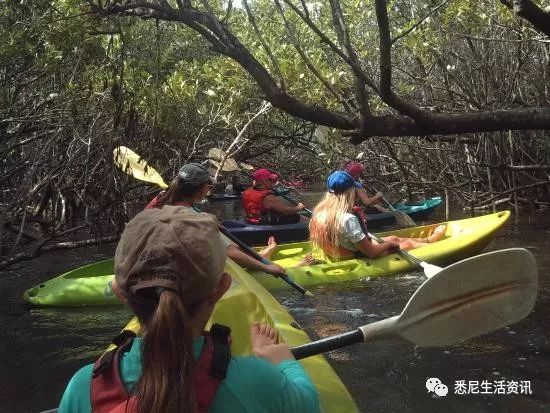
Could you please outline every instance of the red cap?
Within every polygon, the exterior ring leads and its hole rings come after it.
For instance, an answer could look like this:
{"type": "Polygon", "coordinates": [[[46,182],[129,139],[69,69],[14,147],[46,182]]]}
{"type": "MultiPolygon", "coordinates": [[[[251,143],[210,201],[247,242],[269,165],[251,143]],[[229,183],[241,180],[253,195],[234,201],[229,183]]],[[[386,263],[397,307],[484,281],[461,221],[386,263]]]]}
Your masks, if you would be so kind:
{"type": "Polygon", "coordinates": [[[269,170],[264,168],[260,168],[252,173],[251,176],[253,180],[259,181],[271,179],[276,180],[278,179],[278,175],[269,170]]]}
{"type": "Polygon", "coordinates": [[[347,163],[345,167],[345,171],[351,175],[354,179],[358,178],[365,169],[365,167],[361,164],[355,161],[351,161],[347,163]]]}

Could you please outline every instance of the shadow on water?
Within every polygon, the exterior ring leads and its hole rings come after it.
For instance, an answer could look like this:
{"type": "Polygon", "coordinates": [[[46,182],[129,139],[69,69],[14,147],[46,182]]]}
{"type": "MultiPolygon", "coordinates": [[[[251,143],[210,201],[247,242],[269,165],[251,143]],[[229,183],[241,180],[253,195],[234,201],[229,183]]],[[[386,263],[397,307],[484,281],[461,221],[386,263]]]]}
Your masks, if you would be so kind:
{"type": "MultiPolygon", "coordinates": [[[[550,350],[548,310],[550,303],[550,255],[548,249],[550,234],[550,212],[538,214],[535,219],[523,218],[517,223],[509,222],[487,249],[497,249],[524,245],[535,254],[539,267],[539,296],[534,310],[525,320],[502,330],[457,345],[439,348],[415,348],[409,343],[396,339],[354,346],[328,354],[327,358],[349,389],[363,412],[371,412],[458,412],[550,412],[550,350]],[[532,395],[485,394],[454,395],[454,383],[458,380],[487,382],[530,380],[532,395]],[[449,387],[449,394],[443,398],[431,397],[424,384],[429,377],[437,377],[449,387]]],[[[3,330],[0,339],[0,412],[22,412],[37,411],[56,406],[69,378],[79,367],[94,360],[129,319],[130,313],[121,306],[67,309],[33,309],[25,305],[20,298],[22,292],[31,286],[74,268],[112,257],[116,244],[55,252],[21,264],[0,273],[0,319],[3,330]]],[[[412,293],[422,284],[424,277],[419,271],[397,276],[374,278],[332,286],[314,288],[315,298],[301,298],[286,290],[276,291],[276,296],[290,311],[312,338],[326,337],[400,313],[412,293]]],[[[224,217],[240,215],[239,202],[220,202],[202,206],[207,210],[224,217]]],[[[319,194],[312,194],[304,200],[309,205],[313,205],[319,194]]],[[[444,220],[440,214],[434,220],[444,220]]]]}

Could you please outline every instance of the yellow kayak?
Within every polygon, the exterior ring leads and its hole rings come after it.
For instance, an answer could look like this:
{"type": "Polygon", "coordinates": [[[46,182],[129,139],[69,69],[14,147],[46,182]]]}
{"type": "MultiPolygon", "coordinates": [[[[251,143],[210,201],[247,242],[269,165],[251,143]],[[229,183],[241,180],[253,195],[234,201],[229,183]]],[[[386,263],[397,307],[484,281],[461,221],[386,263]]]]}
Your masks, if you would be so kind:
{"type": "MultiPolygon", "coordinates": [[[[226,271],[232,275],[233,282],[231,287],[217,304],[210,323],[219,323],[231,327],[232,341],[232,356],[251,355],[250,328],[254,321],[264,322],[276,327],[282,340],[292,347],[310,342],[309,338],[292,317],[270,293],[263,288],[244,270],[231,260],[227,260],[226,271]]],[[[317,387],[320,397],[322,412],[345,413],[359,411],[354,401],[346,388],[337,375],[322,355],[299,360],[317,387]]],[[[134,319],[124,328],[139,332],[139,323],[134,319]]]]}
{"type": "MultiPolygon", "coordinates": [[[[355,280],[370,277],[387,275],[409,271],[415,268],[398,254],[392,254],[378,258],[371,259],[367,258],[332,261],[324,256],[321,264],[308,266],[296,267],[306,255],[312,252],[311,244],[307,241],[289,244],[283,244],[277,247],[271,258],[272,261],[287,269],[287,273],[292,280],[305,287],[321,284],[355,280]]],[[[437,225],[446,224],[446,233],[444,239],[410,251],[411,255],[429,263],[445,265],[469,257],[478,253],[486,247],[510,216],[509,210],[496,213],[472,218],[391,231],[376,234],[380,237],[395,235],[403,237],[426,238],[437,225]]],[[[260,272],[252,272],[256,280],[267,289],[288,288],[286,284],[270,275],[260,272]]]]}

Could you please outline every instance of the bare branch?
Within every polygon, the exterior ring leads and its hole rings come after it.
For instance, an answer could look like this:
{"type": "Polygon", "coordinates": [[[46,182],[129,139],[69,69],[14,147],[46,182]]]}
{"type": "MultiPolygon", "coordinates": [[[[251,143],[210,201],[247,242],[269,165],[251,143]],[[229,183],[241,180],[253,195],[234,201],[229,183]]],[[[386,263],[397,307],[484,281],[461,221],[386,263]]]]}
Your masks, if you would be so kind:
{"type": "Polygon", "coordinates": [[[359,71],[356,69],[360,67],[360,63],[356,53],[352,45],[339,1],[340,0],[330,0],[331,9],[333,18],[333,22],[340,44],[343,45],[347,52],[348,56],[354,63],[352,69],[355,76],[355,82],[358,102],[361,108],[361,113],[366,123],[371,116],[371,114],[368,95],[364,78],[365,77],[362,70],[359,71]]]}
{"type": "Polygon", "coordinates": [[[284,78],[279,65],[269,46],[262,35],[257,25],[256,20],[251,10],[247,0],[242,0],[248,17],[249,21],[268,56],[274,69],[278,76],[282,91],[286,89],[284,78]]]}
{"type": "Polygon", "coordinates": [[[346,134],[351,137],[352,143],[357,144],[370,137],[377,136],[410,136],[445,135],[506,130],[523,130],[550,129],[550,108],[523,108],[519,109],[484,111],[469,113],[431,113],[431,121],[427,124],[420,124],[405,116],[382,116],[373,118],[367,129],[346,134]]]}
{"type": "Polygon", "coordinates": [[[448,3],[451,1],[449,0],[444,0],[444,1],[431,10],[424,16],[420,19],[412,26],[408,29],[400,33],[395,37],[391,40],[392,45],[398,41],[398,40],[406,36],[420,25],[428,18],[448,3]]]}
{"type": "Polygon", "coordinates": [[[286,17],[283,9],[279,0],[274,0],[277,8],[283,20],[287,34],[291,40],[294,47],[297,51],[308,68],[313,74],[323,85],[342,105],[350,113],[352,110],[348,103],[342,97],[339,93],[323,76],[316,68],[303,50],[300,46],[296,38],[295,34],[290,25],[286,17]]]}
{"type": "Polygon", "coordinates": [[[550,10],[541,8],[530,0],[501,0],[499,1],[516,14],[529,22],[539,31],[549,36],[550,36],[550,10]]]}
{"type": "Polygon", "coordinates": [[[392,89],[391,36],[387,9],[386,0],[375,0],[375,7],[380,36],[380,91],[379,95],[386,104],[395,109],[400,113],[408,116],[418,121],[428,121],[431,117],[429,112],[423,110],[418,106],[403,100],[394,93],[392,89]]]}

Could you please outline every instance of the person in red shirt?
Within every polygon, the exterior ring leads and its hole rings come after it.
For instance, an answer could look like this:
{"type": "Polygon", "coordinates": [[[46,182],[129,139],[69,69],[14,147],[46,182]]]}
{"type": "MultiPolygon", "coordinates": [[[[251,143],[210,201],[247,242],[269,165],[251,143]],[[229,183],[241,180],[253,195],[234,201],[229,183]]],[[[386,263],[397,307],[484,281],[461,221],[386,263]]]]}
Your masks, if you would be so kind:
{"type": "MultiPolygon", "coordinates": [[[[146,207],[146,209],[157,208],[161,208],[165,205],[180,206],[186,207],[193,211],[199,212],[193,209],[193,205],[202,201],[213,187],[213,182],[206,167],[198,163],[190,163],[182,166],[177,176],[171,183],[167,190],[162,192],[153,199],[146,207]]],[[[222,233],[222,237],[227,247],[227,255],[237,263],[242,266],[249,269],[262,271],[277,276],[286,274],[285,270],[277,264],[265,264],[248,255],[226,237],[222,233]]],[[[268,246],[259,253],[269,260],[269,256],[276,246],[275,239],[268,239],[268,246]]]]}
{"type": "MultiPolygon", "coordinates": [[[[371,207],[381,212],[387,212],[388,210],[380,205],[379,203],[383,196],[382,192],[378,192],[372,197],[368,196],[363,184],[361,182],[361,188],[356,188],[356,196],[361,202],[361,203],[367,207],[371,207]]],[[[360,182],[361,174],[365,171],[365,167],[361,164],[353,160],[347,162],[344,166],[343,170],[349,174],[355,181],[360,182]]]]}
{"type": "Polygon", "coordinates": [[[246,221],[251,224],[263,224],[276,225],[296,223],[300,221],[299,211],[303,210],[306,207],[300,202],[296,206],[290,205],[277,196],[273,189],[279,178],[277,174],[265,168],[261,168],[251,173],[251,178],[254,180],[253,185],[242,193],[242,205],[246,214],[246,221]]]}

